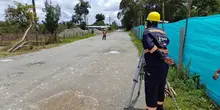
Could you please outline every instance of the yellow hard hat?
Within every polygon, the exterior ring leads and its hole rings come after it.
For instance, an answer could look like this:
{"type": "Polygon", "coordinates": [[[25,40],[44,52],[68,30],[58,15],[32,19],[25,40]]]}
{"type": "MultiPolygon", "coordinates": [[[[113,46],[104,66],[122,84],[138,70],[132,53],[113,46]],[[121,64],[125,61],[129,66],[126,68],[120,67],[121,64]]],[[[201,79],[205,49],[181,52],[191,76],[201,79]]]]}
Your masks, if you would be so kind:
{"type": "Polygon", "coordinates": [[[149,21],[153,21],[160,22],[160,14],[158,12],[154,11],[154,12],[149,13],[147,19],[149,21]]]}

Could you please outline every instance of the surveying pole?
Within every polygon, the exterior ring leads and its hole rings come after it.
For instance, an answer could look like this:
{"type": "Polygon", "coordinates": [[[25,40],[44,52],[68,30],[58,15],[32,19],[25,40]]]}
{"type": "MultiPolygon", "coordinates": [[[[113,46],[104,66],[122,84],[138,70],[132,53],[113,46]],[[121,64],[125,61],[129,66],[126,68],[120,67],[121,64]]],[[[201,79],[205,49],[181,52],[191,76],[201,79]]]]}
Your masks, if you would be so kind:
{"type": "Polygon", "coordinates": [[[143,67],[145,62],[144,59],[144,48],[141,53],[141,56],[139,60],[138,65],[136,69],[136,71],[134,75],[132,84],[131,93],[129,99],[129,101],[127,107],[128,109],[130,107],[132,103],[132,99],[134,92],[135,87],[138,82],[139,82],[138,93],[138,98],[140,95],[140,93],[142,81],[144,78],[144,73],[145,75],[144,70],[144,68],[143,67]]]}

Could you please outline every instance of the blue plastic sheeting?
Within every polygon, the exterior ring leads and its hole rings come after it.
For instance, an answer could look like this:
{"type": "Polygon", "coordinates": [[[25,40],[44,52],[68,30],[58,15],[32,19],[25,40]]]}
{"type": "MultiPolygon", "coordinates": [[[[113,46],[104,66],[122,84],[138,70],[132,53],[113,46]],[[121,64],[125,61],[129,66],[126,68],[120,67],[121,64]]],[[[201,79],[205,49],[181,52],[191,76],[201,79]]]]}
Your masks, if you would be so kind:
{"type": "MultiPolygon", "coordinates": [[[[190,73],[196,73],[201,76],[200,77],[200,83],[205,84],[207,89],[206,92],[210,97],[212,99],[219,105],[220,105],[220,79],[216,81],[212,79],[212,76],[217,69],[220,68],[220,15],[214,15],[212,16],[202,17],[198,17],[190,18],[188,24],[187,35],[185,41],[183,56],[183,62],[185,66],[191,61],[190,66],[190,73]]],[[[170,43],[168,47],[169,51],[169,55],[177,64],[178,58],[179,43],[180,29],[181,27],[185,27],[186,20],[181,20],[181,21],[173,23],[165,24],[164,27],[166,33],[171,42],[170,43]]],[[[144,26],[140,26],[133,28],[133,31],[137,37],[142,38],[143,30],[144,30],[144,26]]],[[[161,24],[159,27],[162,28],[161,24]]]]}

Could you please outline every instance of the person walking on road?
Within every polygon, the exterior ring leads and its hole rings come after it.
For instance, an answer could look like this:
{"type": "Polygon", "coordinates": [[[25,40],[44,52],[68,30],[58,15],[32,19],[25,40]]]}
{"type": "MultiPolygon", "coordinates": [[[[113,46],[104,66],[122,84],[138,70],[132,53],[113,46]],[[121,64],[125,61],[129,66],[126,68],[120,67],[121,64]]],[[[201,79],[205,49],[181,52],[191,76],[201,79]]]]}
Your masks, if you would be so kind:
{"type": "Polygon", "coordinates": [[[102,40],[106,40],[106,35],[107,33],[105,28],[103,31],[103,35],[102,40]]]}
{"type": "Polygon", "coordinates": [[[145,85],[146,105],[146,109],[149,110],[164,110],[163,107],[165,95],[165,89],[166,81],[168,70],[170,65],[174,64],[172,59],[168,57],[168,52],[167,47],[169,43],[169,39],[167,37],[165,32],[158,28],[158,24],[160,21],[160,15],[159,13],[154,11],[154,12],[149,13],[147,19],[147,29],[144,30],[142,42],[144,50],[144,57],[146,62],[145,71],[145,85]]]}

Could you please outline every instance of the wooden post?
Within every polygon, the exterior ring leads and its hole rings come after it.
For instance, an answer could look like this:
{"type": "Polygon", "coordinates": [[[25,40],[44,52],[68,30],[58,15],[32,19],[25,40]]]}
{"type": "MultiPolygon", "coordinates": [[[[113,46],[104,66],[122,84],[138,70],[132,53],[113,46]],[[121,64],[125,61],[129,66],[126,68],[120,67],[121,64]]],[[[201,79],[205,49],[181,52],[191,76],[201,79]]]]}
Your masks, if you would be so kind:
{"type": "Polygon", "coordinates": [[[32,0],[33,9],[34,17],[34,21],[33,19],[34,23],[35,28],[34,26],[35,29],[35,32],[37,45],[38,47],[38,34],[37,23],[37,19],[36,21],[37,16],[35,4],[35,0],[32,0]]]}
{"type": "Polygon", "coordinates": [[[185,39],[187,35],[188,23],[188,18],[190,17],[191,9],[192,1],[194,0],[187,0],[187,10],[186,23],[185,30],[184,41],[185,43],[185,39]]]}
{"type": "Polygon", "coordinates": [[[179,48],[178,61],[177,69],[177,73],[179,73],[182,67],[182,61],[183,55],[184,41],[184,27],[181,27],[180,30],[180,39],[179,48]]]}
{"type": "Polygon", "coordinates": [[[164,7],[165,9],[164,5],[164,1],[163,0],[162,7],[162,13],[163,19],[162,28],[164,32],[164,24],[165,16],[164,7]]]}

